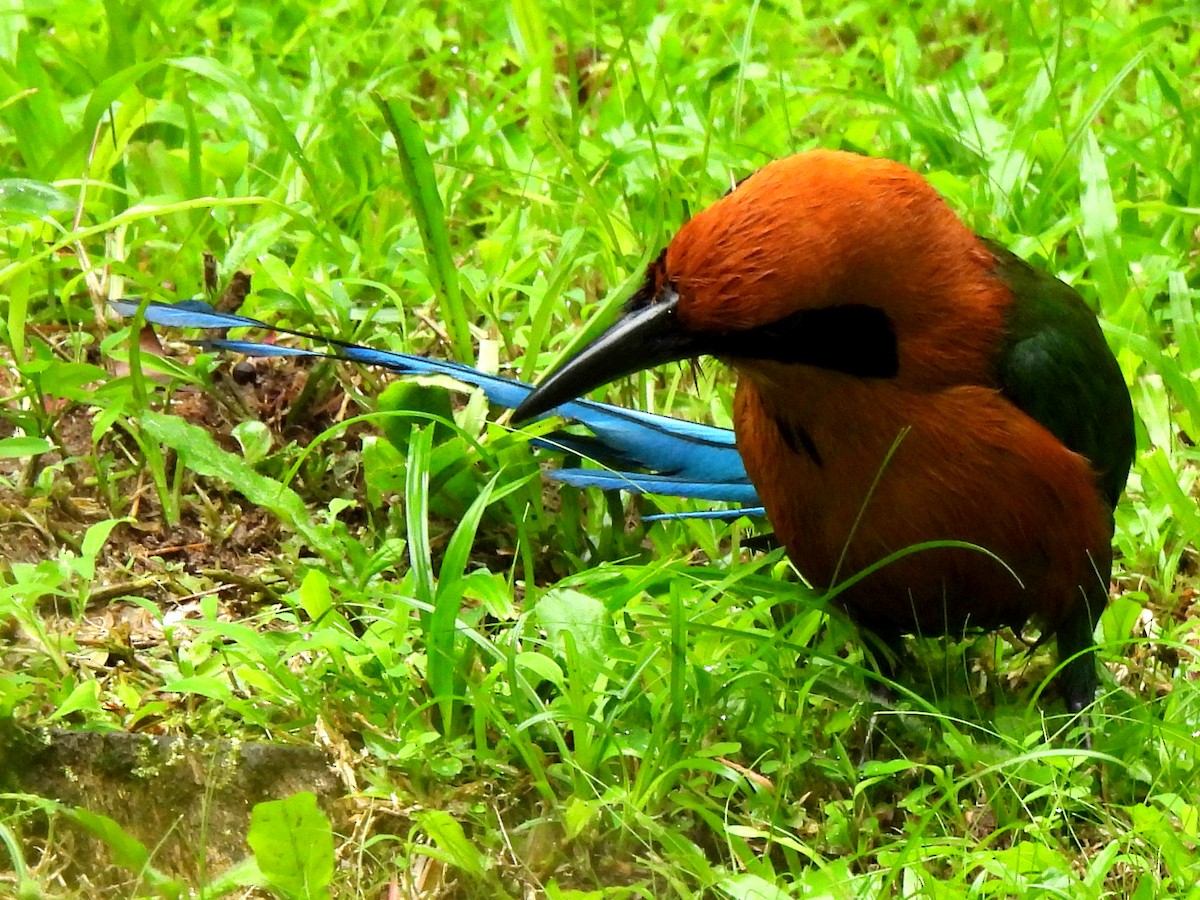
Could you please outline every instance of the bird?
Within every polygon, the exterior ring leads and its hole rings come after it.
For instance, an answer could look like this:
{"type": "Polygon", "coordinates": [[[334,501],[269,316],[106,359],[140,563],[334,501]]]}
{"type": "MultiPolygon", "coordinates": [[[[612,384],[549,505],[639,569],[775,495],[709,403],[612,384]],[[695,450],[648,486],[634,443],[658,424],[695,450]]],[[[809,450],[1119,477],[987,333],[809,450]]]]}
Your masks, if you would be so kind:
{"type": "Polygon", "coordinates": [[[736,446],[777,537],[800,573],[857,621],[872,645],[890,651],[903,647],[903,635],[940,636],[1010,627],[1019,632],[1033,618],[1057,643],[1060,690],[1068,710],[1077,714],[1093,703],[1098,685],[1093,631],[1109,597],[1114,517],[1137,448],[1130,390],[1093,311],[1074,289],[992,241],[976,236],[922,176],[900,162],[820,148],[769,162],[683,224],[648,270],[615,323],[549,375],[515,408],[514,423],[544,414],[617,379],[662,364],[711,355],[737,374],[732,410],[736,446]]]}
{"type": "MultiPolygon", "coordinates": [[[[548,412],[589,429],[586,435],[557,429],[534,440],[537,447],[599,462],[604,468],[548,468],[547,475],[553,480],[576,487],[661,495],[735,504],[731,507],[646,515],[643,520],[694,518],[732,520],[740,517],[761,518],[764,513],[729,429],[587,400],[567,402],[548,412]]],[[[233,327],[266,330],[324,344],[328,349],[320,350],[238,338],[208,337],[193,342],[205,350],[229,352],[260,358],[329,358],[383,368],[403,376],[444,376],[483,391],[491,403],[503,408],[514,409],[534,390],[530,384],[488,373],[463,363],[379,349],[319,334],[283,328],[240,313],[223,312],[199,298],[168,302],[123,298],[109,301],[117,315],[164,327],[227,333],[233,327]]]]}

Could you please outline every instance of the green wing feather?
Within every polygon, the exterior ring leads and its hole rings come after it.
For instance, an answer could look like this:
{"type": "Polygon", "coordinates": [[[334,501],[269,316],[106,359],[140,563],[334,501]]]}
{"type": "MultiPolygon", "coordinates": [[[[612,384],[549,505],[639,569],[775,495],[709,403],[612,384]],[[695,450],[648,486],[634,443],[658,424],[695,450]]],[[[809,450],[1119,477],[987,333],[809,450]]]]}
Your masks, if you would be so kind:
{"type": "Polygon", "coordinates": [[[1119,367],[1106,343],[1095,314],[1072,288],[1049,274],[1034,268],[996,243],[984,241],[996,258],[996,273],[1010,288],[1014,297],[1006,323],[1007,337],[998,355],[994,374],[1003,393],[1019,408],[1049,430],[1070,449],[1088,458],[1097,472],[1099,485],[1111,507],[1115,507],[1123,490],[1135,451],[1134,419],[1130,395],[1119,367]]]}

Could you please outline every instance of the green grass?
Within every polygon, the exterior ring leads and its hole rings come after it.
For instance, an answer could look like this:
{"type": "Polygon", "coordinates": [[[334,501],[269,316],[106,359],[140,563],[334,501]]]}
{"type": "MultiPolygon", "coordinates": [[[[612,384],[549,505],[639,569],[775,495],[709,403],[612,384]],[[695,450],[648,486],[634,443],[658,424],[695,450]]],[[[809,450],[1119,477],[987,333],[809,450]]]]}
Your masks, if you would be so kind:
{"type": "MultiPolygon", "coordinates": [[[[1200,215],[1200,35],[1189,3],[801,4],[446,4],[76,3],[10,5],[0,18],[0,540],[0,722],[238,737],[346,747],[359,809],[377,813],[373,831],[337,820],[338,868],[312,863],[318,887],[295,886],[253,839],[260,873],[230,883],[270,883],[278,896],[382,896],[389,881],[456,896],[645,897],[1169,897],[1195,894],[1200,710],[1192,606],[1196,576],[1200,348],[1195,247],[1200,215]],[[1007,637],[914,644],[919,662],[901,678],[901,710],[880,713],[867,753],[873,672],[850,627],[801,586],[781,555],[746,550],[746,524],[640,524],[630,512],[656,503],[546,490],[524,437],[495,422],[481,397],[389,390],[381,373],[334,365],[262,364],[248,386],[231,380],[228,361],[172,344],[161,362],[104,311],[106,297],[213,295],[201,258],[214,253],[220,286],[242,269],[254,276],[244,313],[386,348],[443,356],[535,379],[604,326],[679,225],[765,161],[817,145],[892,157],[922,171],[972,226],[1077,286],[1096,305],[1136,400],[1139,453],[1117,520],[1118,595],[1102,623],[1106,675],[1090,752],[1046,687],[1052,662],[1007,637]],[[141,607],[158,628],[124,669],[96,658],[82,632],[104,610],[141,607]]],[[[604,390],[615,401],[727,425],[732,380],[718,365],[641,374],[604,390]]],[[[0,811],[0,838],[11,855],[49,820],[69,818],[105,835],[116,861],[149,891],[182,890],[107,826],[25,795],[9,795],[0,811]]],[[[56,880],[59,865],[87,866],[55,831],[3,881],[26,896],[88,894],[56,880]]]]}

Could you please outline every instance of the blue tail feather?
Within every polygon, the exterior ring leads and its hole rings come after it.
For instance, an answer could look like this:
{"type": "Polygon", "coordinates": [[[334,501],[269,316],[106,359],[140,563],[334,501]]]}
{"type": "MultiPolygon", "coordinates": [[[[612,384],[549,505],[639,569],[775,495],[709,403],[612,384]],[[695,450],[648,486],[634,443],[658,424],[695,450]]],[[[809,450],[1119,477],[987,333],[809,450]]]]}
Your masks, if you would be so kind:
{"type": "MultiPolygon", "coordinates": [[[[589,436],[558,431],[537,440],[535,445],[593,458],[610,469],[559,469],[547,473],[555,480],[578,486],[745,504],[749,508],[673,514],[658,517],[735,518],[742,515],[761,516],[758,497],[746,473],[731,430],[586,400],[568,402],[548,413],[581,424],[592,432],[589,436]],[[624,471],[625,467],[644,469],[648,472],[624,471]]],[[[228,338],[209,338],[195,342],[206,349],[229,351],[257,357],[329,358],[383,367],[401,375],[444,375],[482,390],[493,404],[509,408],[517,407],[534,388],[526,383],[486,373],[464,364],[372,348],[315,334],[272,326],[254,318],[219,312],[203,301],[189,300],[171,304],[149,302],[143,311],[144,321],[160,326],[211,330],[238,327],[260,328],[323,343],[331,349],[320,351],[228,338]]],[[[133,317],[142,305],[133,300],[109,301],[120,316],[133,317]]]]}

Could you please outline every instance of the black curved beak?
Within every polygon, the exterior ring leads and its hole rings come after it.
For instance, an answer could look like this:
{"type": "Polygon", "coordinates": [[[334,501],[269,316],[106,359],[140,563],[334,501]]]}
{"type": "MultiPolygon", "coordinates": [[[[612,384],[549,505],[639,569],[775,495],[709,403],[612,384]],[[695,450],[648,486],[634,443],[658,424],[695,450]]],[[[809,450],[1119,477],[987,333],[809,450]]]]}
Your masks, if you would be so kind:
{"type": "Polygon", "coordinates": [[[668,289],[659,301],[625,315],[590,344],[541,382],[514,411],[513,422],[518,423],[545,413],[594,389],[624,376],[665,363],[694,357],[706,352],[700,336],[682,332],[677,319],[678,294],[668,289]]]}

